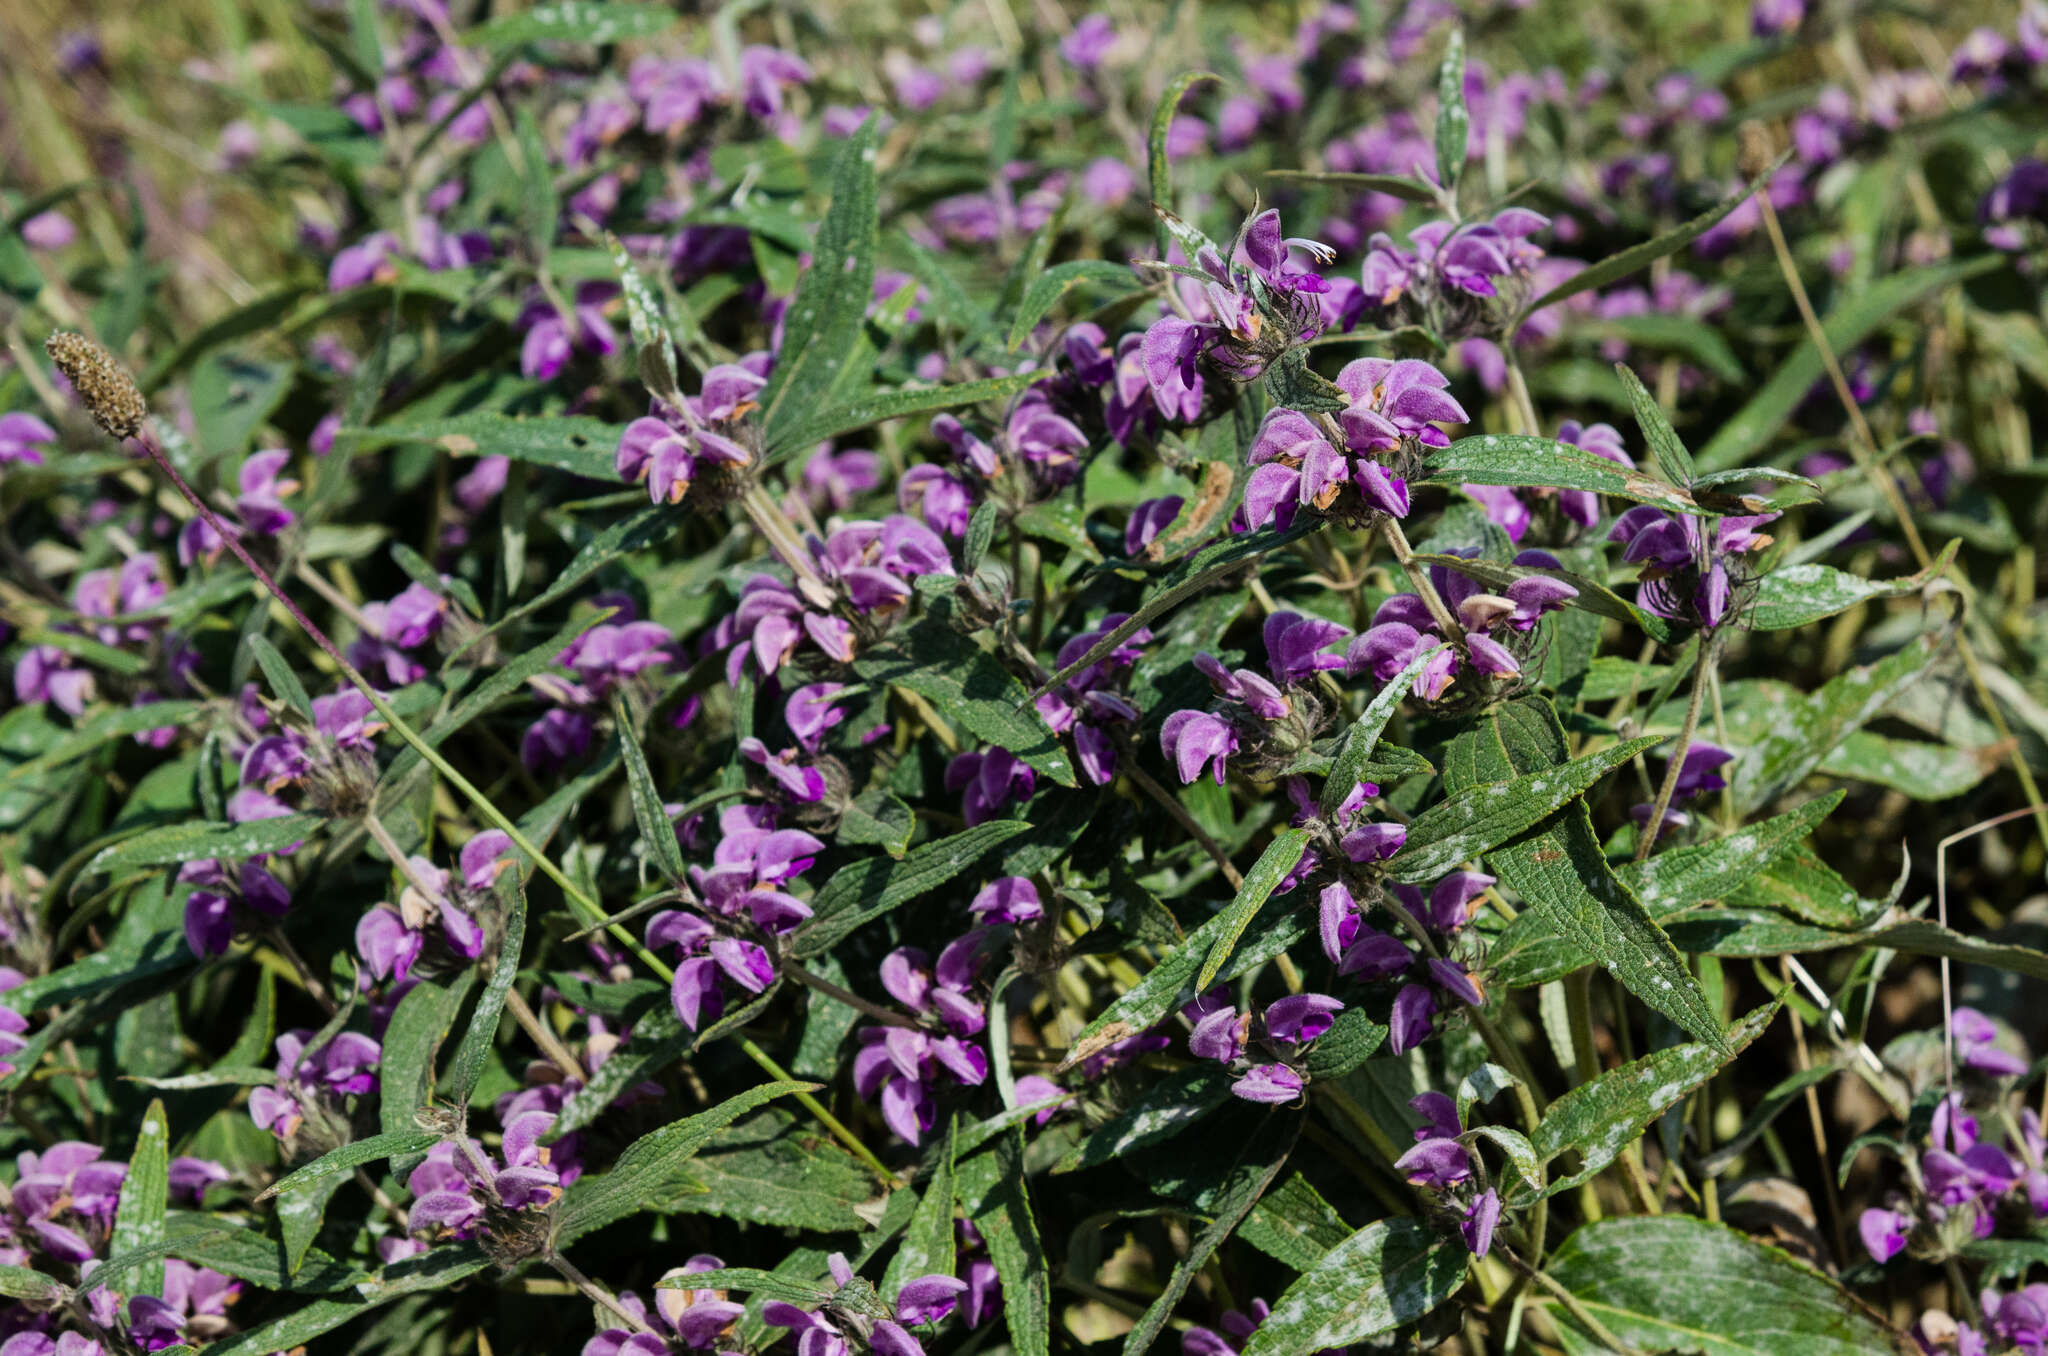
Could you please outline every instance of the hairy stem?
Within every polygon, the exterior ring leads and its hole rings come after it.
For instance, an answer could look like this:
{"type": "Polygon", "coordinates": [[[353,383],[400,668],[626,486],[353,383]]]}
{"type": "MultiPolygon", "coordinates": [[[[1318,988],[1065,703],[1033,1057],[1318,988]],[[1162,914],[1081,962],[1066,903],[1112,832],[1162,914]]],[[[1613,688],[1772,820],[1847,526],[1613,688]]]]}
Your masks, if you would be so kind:
{"type": "Polygon", "coordinates": [[[1647,859],[1664,826],[1664,820],[1682,773],[1686,756],[1699,724],[1706,692],[1716,665],[1723,635],[1716,630],[1703,640],[1698,667],[1695,672],[1686,714],[1648,821],[1640,833],[1634,859],[1638,863],[1647,859]]]}

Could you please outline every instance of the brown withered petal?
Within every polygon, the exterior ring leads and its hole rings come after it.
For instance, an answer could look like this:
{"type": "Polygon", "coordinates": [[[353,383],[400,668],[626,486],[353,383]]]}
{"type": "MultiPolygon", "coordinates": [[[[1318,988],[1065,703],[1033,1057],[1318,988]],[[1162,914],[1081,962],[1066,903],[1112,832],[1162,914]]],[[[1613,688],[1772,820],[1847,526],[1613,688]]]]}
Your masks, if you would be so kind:
{"type": "Polygon", "coordinates": [[[111,437],[124,440],[139,433],[148,414],[147,403],[131,375],[113,355],[99,343],[77,332],[56,332],[46,342],[46,350],[58,370],[67,378],[97,425],[111,437]]]}

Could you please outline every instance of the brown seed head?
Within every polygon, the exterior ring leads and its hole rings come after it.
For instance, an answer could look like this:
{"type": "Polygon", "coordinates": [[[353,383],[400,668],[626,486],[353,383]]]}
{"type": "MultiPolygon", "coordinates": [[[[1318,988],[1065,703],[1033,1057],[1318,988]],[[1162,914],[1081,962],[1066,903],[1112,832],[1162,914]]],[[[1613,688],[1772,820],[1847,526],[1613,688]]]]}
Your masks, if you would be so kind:
{"type": "Polygon", "coordinates": [[[56,332],[46,342],[46,350],[58,370],[67,378],[97,425],[111,437],[124,440],[140,432],[148,413],[147,403],[129,372],[101,344],[77,332],[56,332]]]}

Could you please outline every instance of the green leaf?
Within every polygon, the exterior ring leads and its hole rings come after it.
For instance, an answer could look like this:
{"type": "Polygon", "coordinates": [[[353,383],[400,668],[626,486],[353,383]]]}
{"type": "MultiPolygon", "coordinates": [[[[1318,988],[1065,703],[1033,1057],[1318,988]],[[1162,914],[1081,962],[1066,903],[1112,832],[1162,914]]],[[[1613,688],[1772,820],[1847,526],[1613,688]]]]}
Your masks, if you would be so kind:
{"type": "Polygon", "coordinates": [[[1072,260],[1055,265],[1036,276],[1026,287],[1008,333],[1007,347],[1010,352],[1017,351],[1039,320],[1071,290],[1091,283],[1131,290],[1139,285],[1129,266],[1105,260],[1072,260]]]}
{"type": "Polygon", "coordinates": [[[1046,371],[1032,371],[945,385],[917,387],[868,394],[803,415],[800,423],[795,415],[769,441],[769,464],[773,464],[784,456],[813,448],[818,443],[894,419],[1007,399],[1046,379],[1046,371]]]}
{"type": "Polygon", "coordinates": [[[1240,937],[1281,880],[1291,871],[1306,849],[1310,833],[1308,828],[1291,828],[1276,835],[1249,872],[1233,900],[1218,918],[1222,925],[1215,935],[1196,981],[1196,990],[1206,990],[1231,955],[1240,937]]]}
{"type": "Polygon", "coordinates": [[[814,915],[798,933],[793,953],[801,959],[825,953],[859,926],[946,883],[1016,837],[1032,831],[1033,826],[1024,820],[994,820],[919,846],[900,859],[869,857],[835,874],[811,900],[814,915]]]}
{"type": "Polygon", "coordinates": [[[69,1288],[51,1278],[29,1268],[10,1265],[0,1265],[0,1294],[10,1298],[27,1300],[41,1304],[53,1304],[61,1302],[70,1294],[69,1288]]]}
{"type": "Polygon", "coordinates": [[[521,162],[523,194],[521,204],[527,246],[543,256],[553,248],[560,218],[560,203],[546,146],[531,106],[522,100],[514,108],[521,162]]]}
{"type": "Polygon", "coordinates": [[[108,742],[148,730],[165,727],[191,727],[207,713],[205,703],[194,701],[169,701],[106,710],[74,725],[70,731],[42,750],[36,757],[10,767],[0,783],[24,783],[91,753],[108,742]]]}
{"type": "Polygon", "coordinates": [[[1175,1265],[1165,1285],[1128,1334],[1123,1348],[1124,1356],[1142,1356],[1154,1343],[1192,1282],[1260,1200],[1284,1168],[1302,1126],[1302,1117],[1273,1113],[1261,1126],[1261,1132],[1247,1142],[1225,1179],[1219,1183],[1211,1220],[1190,1243],[1186,1253],[1175,1265]]]}
{"type": "Polygon", "coordinates": [[[1003,1286],[1003,1312],[1015,1356],[1049,1356],[1052,1311],[1049,1268],[1031,1208],[1023,1159],[1022,1131],[1014,1131],[987,1150],[963,1163],[956,1174],[963,1208],[983,1236],[1003,1286]]]}
{"type": "Polygon", "coordinates": [[[295,672],[271,642],[260,633],[249,635],[247,644],[269,682],[274,695],[310,723],[315,718],[310,696],[295,672]]]}
{"type": "Polygon", "coordinates": [[[216,1087],[241,1087],[274,1084],[278,1078],[274,1068],[251,1066],[217,1066],[213,1069],[196,1073],[166,1077],[127,1076],[128,1080],[155,1090],[182,1091],[216,1087]]]}
{"type": "Polygon", "coordinates": [[[1860,781],[1894,790],[1913,799],[1930,802],[1946,800],[1971,790],[2001,766],[1998,744],[1972,749],[1958,749],[1946,744],[1900,739],[1861,730],[1851,733],[1823,762],[1819,771],[1825,776],[1860,781]]]}
{"type": "Polygon", "coordinates": [[[635,820],[650,857],[671,882],[680,881],[684,874],[685,864],[676,831],[657,789],[623,692],[614,694],[612,706],[615,726],[620,736],[635,820]]]}
{"type": "Polygon", "coordinates": [[[1917,573],[1886,581],[1871,580],[1820,564],[1805,564],[1776,569],[1759,580],[1755,601],[1742,617],[1743,623],[1758,631],[1787,630],[1838,614],[1866,601],[1910,595],[1924,590],[1931,581],[1946,573],[1962,541],[1952,539],[1934,561],[1917,573]]]}
{"type": "Polygon", "coordinates": [[[1302,1060],[1302,1070],[1313,1080],[1327,1080],[1342,1077],[1360,1066],[1380,1049],[1389,1033],[1389,1027],[1371,1019],[1362,1008],[1353,1007],[1339,1013],[1330,1028],[1307,1049],[1302,1060]]]}
{"type": "Polygon", "coordinates": [[[1033,706],[1028,690],[991,654],[935,618],[919,622],[897,640],[862,651],[854,661],[855,672],[869,684],[903,686],[930,700],[947,720],[964,727],[980,739],[1006,749],[1061,786],[1078,785],[1067,753],[1033,706]]]}
{"type": "MultiPolygon", "coordinates": [[[[1599,962],[1639,999],[1665,1015],[1697,1039],[1713,1044],[1722,1038],[1720,1022],[1679,953],[1631,889],[1615,876],[1601,849],[1584,804],[1568,805],[1532,832],[1487,853],[1488,865],[1502,882],[1522,897],[1530,925],[1563,938],[1583,961],[1599,962]]],[[[1555,711],[1541,699],[1525,698],[1496,709],[1454,740],[1446,760],[1445,783],[1455,793],[1518,772],[1557,766],[1564,759],[1567,747],[1555,711]]]]}
{"type": "Polygon", "coordinates": [[[1427,886],[1462,862],[1481,856],[1585,794],[1601,777],[1664,740],[1662,736],[1642,736],[1557,766],[1524,773],[1511,779],[1464,786],[1411,821],[1405,846],[1386,863],[1386,870],[1396,879],[1427,886]]]}
{"type": "Polygon", "coordinates": [[[675,342],[668,328],[661,303],[619,238],[607,231],[605,238],[625,299],[630,331],[636,351],[637,370],[642,382],[654,396],[677,406],[680,402],[675,342]]]}
{"type": "Polygon", "coordinates": [[[914,812],[904,800],[884,788],[876,787],[864,792],[849,804],[834,836],[836,842],[842,845],[880,845],[891,857],[900,858],[905,854],[916,825],[914,812]]]}
{"type": "Polygon", "coordinates": [[[1544,293],[1528,306],[1523,315],[1531,315],[1559,301],[1588,290],[1601,287],[1636,272],[1686,246],[1715,225],[1768,182],[1789,155],[1788,151],[1756,178],[1706,212],[1665,233],[1595,263],[1544,293]]]}
{"type": "MultiPolygon", "coordinates": [[[[162,1100],[152,1100],[141,1124],[121,1189],[114,1228],[108,1247],[110,1260],[138,1250],[155,1248],[164,1243],[168,1205],[169,1130],[162,1100]]],[[[126,1293],[162,1297],[164,1285],[164,1269],[161,1254],[141,1264],[132,1281],[124,1287],[126,1293]]]]}
{"type": "Polygon", "coordinates": [[[1591,339],[1618,338],[1633,349],[1648,349],[1688,358],[1730,384],[1743,381],[1746,374],[1734,351],[1719,330],[1693,316],[1674,313],[1647,313],[1613,317],[1593,323],[1575,322],[1573,332],[1591,339]]]}
{"type": "Polygon", "coordinates": [[[1291,1285],[1243,1349],[1243,1356],[1291,1356],[1380,1337],[1429,1313],[1450,1298],[1465,1281],[1466,1255],[1462,1244],[1444,1240],[1433,1227],[1409,1218],[1373,1222],[1327,1251],[1317,1263],[1291,1285]]]}
{"type": "Polygon", "coordinates": [[[384,1034],[379,1072],[379,1126],[385,1134],[419,1130],[418,1113],[427,1106],[433,1088],[436,1058],[473,983],[472,970],[464,969],[453,984],[444,985],[431,980],[419,980],[400,1001],[384,1034]]]}
{"type": "Polygon", "coordinates": [[[1435,647],[1411,661],[1403,671],[1384,685],[1345,734],[1329,768],[1319,801],[1320,814],[1326,819],[1333,818],[1362,777],[1362,771],[1370,761],[1381,735],[1415,680],[1439,647],[1435,647]]]}
{"type": "Polygon", "coordinates": [[[1944,632],[1928,632],[1875,663],[1842,672],[1813,693],[1793,701],[1780,711],[1760,739],[1742,749],[1729,778],[1737,808],[1745,813],[1759,809],[1788,792],[1814,771],[1843,740],[1879,713],[1899,695],[1926,676],[1947,651],[1944,632]]]}
{"type": "Polygon", "coordinates": [[[892,1304],[903,1283],[930,1274],[953,1275],[955,1259],[955,1158],[958,1136],[958,1113],[949,1122],[944,1142],[937,1147],[937,1161],[883,1280],[881,1292],[892,1304]]]}
{"type": "MultiPolygon", "coordinates": [[[[1151,202],[1159,209],[1172,210],[1171,170],[1167,147],[1170,128],[1184,96],[1195,84],[1208,82],[1222,83],[1221,77],[1207,71],[1190,71],[1177,76],[1164,91],[1152,117],[1148,140],[1148,179],[1151,202]]],[[[1155,223],[1159,259],[1166,259],[1172,237],[1167,225],[1163,219],[1155,223]]]]}
{"type": "Polygon", "coordinates": [[[544,1139],[551,1141],[589,1124],[627,1088],[672,1065],[691,1045],[695,1035],[680,1024],[669,1003],[665,1001],[633,1022],[631,1039],[593,1072],[586,1083],[570,1095],[544,1139]]]}
{"type": "Polygon", "coordinates": [[[664,1278],[656,1282],[656,1289],[719,1289],[753,1294],[762,1298],[815,1308],[831,1301],[834,1292],[817,1284],[795,1280],[777,1273],[751,1268],[725,1268],[664,1278]]]}
{"type": "Polygon", "coordinates": [[[1131,1103],[1094,1130],[1053,1169],[1057,1173],[1086,1170],[1142,1149],[1149,1149],[1177,1136],[1227,1102],[1232,1076],[1229,1070],[1205,1064],[1167,1074],[1140,1091],[1131,1103]]]}
{"type": "Polygon", "coordinates": [[[231,1223],[219,1217],[187,1212],[171,1212],[168,1221],[172,1243],[171,1255],[195,1264],[205,1266],[270,1290],[321,1293],[349,1289],[364,1278],[363,1273],[317,1249],[308,1249],[296,1274],[287,1270],[280,1242],[253,1229],[231,1223]]]}
{"type": "Polygon", "coordinates": [[[723,1133],[688,1165],[694,1190],[676,1197],[670,1205],[676,1213],[713,1215],[747,1224],[840,1233],[860,1233],[870,1230],[876,1187],[867,1170],[847,1152],[776,1111],[767,1111],[723,1133]]]}
{"type": "Polygon", "coordinates": [[[467,42],[493,51],[539,41],[557,41],[602,45],[660,34],[673,26],[679,15],[667,5],[652,3],[608,3],[601,0],[566,0],[491,19],[466,35],[467,42]]]}
{"type": "Polygon", "coordinates": [[[1276,407],[1296,410],[1311,414],[1333,414],[1347,407],[1349,399],[1338,386],[1308,365],[1308,349],[1298,346],[1289,349],[1266,370],[1264,378],[1269,401],[1276,407]]]}
{"type": "Polygon", "coordinates": [[[1690,487],[1697,473],[1691,454],[1679,437],[1655,399],[1632,370],[1624,364],[1616,363],[1615,369],[1627,393],[1630,405],[1645,440],[1665,477],[1676,485],[1690,487]]]}
{"type": "Polygon", "coordinates": [[[323,1183],[337,1180],[358,1167],[429,1149],[443,1137],[437,1133],[419,1129],[376,1135],[341,1146],[278,1180],[256,1197],[258,1201],[308,1191],[323,1183]]]}
{"type": "Polygon", "coordinates": [[[336,435],[337,450],[361,452],[398,444],[428,444],[456,456],[498,455],[600,481],[620,483],[613,459],[624,426],[584,416],[554,415],[528,417],[482,412],[408,423],[342,428],[336,435]]]}
{"type": "Polygon", "coordinates": [[[375,1309],[381,1301],[365,1300],[328,1300],[322,1299],[208,1346],[209,1356],[249,1356],[295,1349],[375,1309]]]}
{"type": "Polygon", "coordinates": [[[1686,491],[1568,444],[1530,435],[1486,434],[1460,439],[1428,455],[1427,472],[1417,483],[1452,485],[1467,483],[1487,485],[1545,487],[1589,491],[1689,514],[1704,512],[1686,491]]]}
{"type": "Polygon", "coordinates": [[[761,423],[770,447],[793,447],[788,431],[830,401],[834,393],[866,378],[866,373],[849,373],[872,295],[877,240],[878,196],[876,165],[879,118],[872,114],[842,148],[833,173],[831,202],[812,248],[814,261],[802,276],[784,317],[782,357],[760,395],[761,423]]]}
{"type": "Polygon", "coordinates": [[[1344,1242],[1354,1231],[1301,1174],[1296,1172],[1277,1188],[1267,1191],[1238,1229],[1238,1237],[1299,1272],[1309,1272],[1332,1249],[1344,1242]]]}
{"type": "MultiPolygon", "coordinates": [[[[1808,337],[1793,352],[1742,408],[1721,424],[1717,433],[1697,454],[1697,463],[1708,472],[1728,468],[1755,458],[1825,372],[1820,351],[1808,337]]],[[[1966,260],[1931,265],[1886,276],[1863,288],[1850,291],[1821,326],[1834,353],[1850,353],[1896,312],[1941,289],[1983,274],[2004,264],[2003,256],[1989,254],[1966,260]]]]}
{"type": "MultiPolygon", "coordinates": [[[[1587,1311],[1615,1337],[1643,1351],[1686,1351],[1711,1356],[1861,1356],[1895,1349],[1889,1330],[1840,1286],[1782,1252],[1715,1223],[1679,1214],[1609,1219],[1580,1227],[1563,1245],[1547,1269],[1552,1279],[1576,1296],[1587,1311]]],[[[1558,1307],[1550,1313],[1576,1337],[1572,1350],[1595,1353],[1607,1349],[1581,1330],[1568,1312],[1558,1307]]]]}
{"type": "Polygon", "coordinates": [[[1728,897],[1763,868],[1805,839],[1841,802],[1846,793],[1838,790],[1786,813],[1709,842],[1667,849],[1641,862],[1630,863],[1616,874],[1634,891],[1653,916],[1663,917],[1693,906],[1728,897]]]}
{"type": "Polygon", "coordinates": [[[1719,1176],[1733,1166],[1750,1144],[1760,1137],[1776,1118],[1802,1096],[1804,1092],[1842,1071],[1841,1064],[1829,1061],[1795,1071],[1766,1092],[1735,1132],[1700,1162],[1700,1173],[1709,1177],[1719,1176]]]}
{"type": "Polygon", "coordinates": [[[1465,41],[1462,27],[1454,26],[1449,33],[1437,81],[1438,111],[1433,132],[1439,182],[1447,195],[1454,195],[1466,163],[1470,123],[1465,94],[1465,41]]]}
{"type": "Polygon", "coordinates": [[[1295,182],[1382,193],[1411,202],[1433,204],[1440,200],[1436,187],[1422,180],[1406,176],[1388,174],[1278,169],[1265,171],[1265,177],[1295,182]]]}
{"type": "Polygon", "coordinates": [[[467,1106],[495,1045],[500,1018],[519,969],[527,917],[527,900],[523,871],[507,871],[497,887],[499,899],[504,902],[504,938],[492,962],[490,976],[479,999],[450,1072],[448,1097],[455,1106],[467,1106]]]}
{"type": "Polygon", "coordinates": [[[644,1210],[661,1208],[666,1200],[689,1185],[688,1162],[710,1139],[738,1117],[780,1096],[817,1089],[817,1084],[779,1080],[758,1086],[713,1108],[640,1137],[622,1153],[610,1171],[578,1179],[555,1207],[555,1239],[563,1247],[585,1234],[644,1210]]]}
{"type": "Polygon", "coordinates": [[[168,825],[146,831],[98,853],[86,864],[82,877],[103,872],[117,877],[138,867],[178,864],[208,858],[240,860],[261,854],[278,852],[312,837],[325,821],[318,814],[298,814],[284,817],[233,824],[188,823],[168,825]]]}
{"type": "Polygon", "coordinates": [[[1601,1171],[1658,1116],[1711,1077],[1767,1028],[1780,1006],[1775,1002],[1757,1008],[1726,1031],[1725,1044],[1689,1043],[1664,1049],[1609,1071],[1570,1090],[1550,1104],[1530,1140],[1538,1161],[1547,1164],[1568,1150],[1578,1153],[1579,1171],[1553,1179],[1539,1194],[1546,1197],[1574,1187],[1601,1171]]]}

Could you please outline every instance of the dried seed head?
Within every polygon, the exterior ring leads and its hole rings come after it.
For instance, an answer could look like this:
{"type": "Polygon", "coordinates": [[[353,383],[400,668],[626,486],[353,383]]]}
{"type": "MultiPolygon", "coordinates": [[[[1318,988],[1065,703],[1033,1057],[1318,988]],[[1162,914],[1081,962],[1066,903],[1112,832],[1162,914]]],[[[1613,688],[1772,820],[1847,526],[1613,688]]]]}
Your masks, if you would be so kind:
{"type": "Polygon", "coordinates": [[[46,342],[46,350],[58,370],[67,378],[97,425],[110,436],[121,440],[138,435],[149,412],[144,398],[129,372],[101,344],[77,332],[56,332],[46,342]]]}

